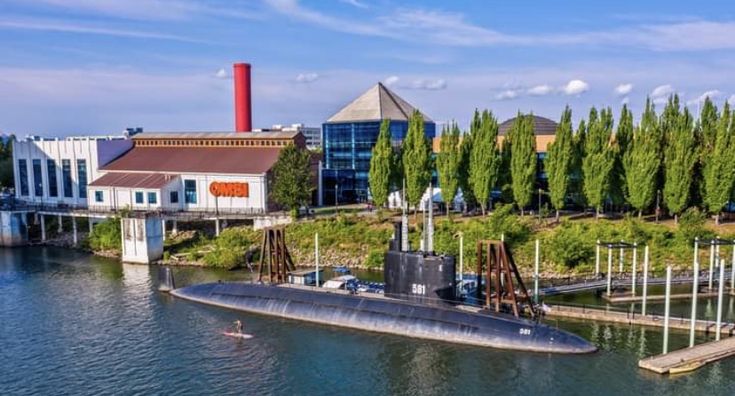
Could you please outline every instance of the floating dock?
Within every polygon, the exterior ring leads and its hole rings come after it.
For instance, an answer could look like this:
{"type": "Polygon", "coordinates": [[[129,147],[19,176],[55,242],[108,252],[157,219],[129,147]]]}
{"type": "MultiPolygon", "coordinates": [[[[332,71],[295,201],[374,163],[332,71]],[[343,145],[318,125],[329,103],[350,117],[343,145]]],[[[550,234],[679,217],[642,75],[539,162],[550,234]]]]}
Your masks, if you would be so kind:
{"type": "Polygon", "coordinates": [[[661,374],[673,374],[686,372],[694,370],[708,363],[726,358],[735,355],[735,336],[724,340],[710,342],[698,345],[691,348],[686,348],[672,352],[643,359],[639,361],[639,367],[661,374]]]}
{"type": "MultiPolygon", "coordinates": [[[[555,317],[607,322],[654,327],[664,327],[664,317],[660,315],[646,315],[644,316],[634,312],[628,312],[614,311],[597,308],[578,307],[559,305],[553,305],[546,314],[547,317],[555,317]]],[[[715,333],[716,329],[716,321],[697,320],[695,324],[695,331],[705,333],[715,333]]],[[[669,322],[669,328],[686,331],[690,331],[690,320],[685,318],[678,318],[670,317],[669,322]]],[[[721,325],[721,332],[722,336],[732,336],[735,331],[735,323],[729,323],[723,322],[721,325]]]]}
{"type": "MultiPolygon", "coordinates": [[[[643,298],[641,295],[634,296],[630,294],[617,294],[613,293],[611,296],[603,293],[602,298],[606,301],[610,303],[642,302],[643,298]]],[[[692,296],[692,293],[683,293],[679,294],[670,294],[670,300],[691,300],[692,296]]],[[[707,291],[698,293],[698,298],[710,298],[717,297],[718,295],[717,291],[707,291]]],[[[666,296],[664,295],[650,295],[645,298],[649,301],[664,301],[666,296]]]]}

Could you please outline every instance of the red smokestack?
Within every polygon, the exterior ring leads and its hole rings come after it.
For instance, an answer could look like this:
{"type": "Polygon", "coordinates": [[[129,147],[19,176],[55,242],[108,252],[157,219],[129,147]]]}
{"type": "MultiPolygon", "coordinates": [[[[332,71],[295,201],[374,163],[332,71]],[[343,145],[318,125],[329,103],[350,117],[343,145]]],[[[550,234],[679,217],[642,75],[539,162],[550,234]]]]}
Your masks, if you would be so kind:
{"type": "Polygon", "coordinates": [[[252,128],[251,101],[251,65],[247,63],[234,63],[235,104],[236,126],[236,132],[250,132],[252,128]]]}

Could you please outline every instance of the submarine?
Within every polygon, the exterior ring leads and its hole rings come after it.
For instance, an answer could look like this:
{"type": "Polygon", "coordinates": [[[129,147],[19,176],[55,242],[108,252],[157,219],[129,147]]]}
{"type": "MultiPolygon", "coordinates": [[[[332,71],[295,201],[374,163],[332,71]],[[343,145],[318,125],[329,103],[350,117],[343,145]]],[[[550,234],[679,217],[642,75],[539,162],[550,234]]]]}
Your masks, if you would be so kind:
{"type": "MultiPolygon", "coordinates": [[[[385,257],[384,280],[384,293],[359,293],[354,290],[327,289],[322,287],[301,285],[285,282],[286,277],[280,277],[284,282],[223,282],[199,284],[178,288],[171,286],[169,293],[178,298],[234,310],[378,333],[386,333],[414,338],[509,350],[547,353],[580,354],[596,352],[596,347],[578,335],[541,323],[537,315],[528,318],[520,314],[524,311],[534,312],[531,305],[502,310],[500,301],[516,303],[515,293],[511,296],[496,291],[485,296],[489,303],[483,306],[467,304],[458,291],[454,256],[433,254],[431,214],[422,240],[423,250],[411,251],[408,247],[408,226],[405,208],[401,224],[395,224],[395,232],[385,257]],[[497,297],[496,310],[492,309],[491,297],[497,297]]],[[[268,275],[286,273],[276,265],[261,262],[260,274],[267,270],[268,275]]],[[[265,248],[262,257],[284,258],[283,251],[266,253],[265,248]]],[[[273,238],[285,248],[284,236],[273,238]]],[[[264,237],[263,248],[275,245],[264,237]]],[[[510,282],[511,278],[507,277],[502,281],[497,279],[496,285],[510,282]]],[[[478,285],[477,296],[481,297],[482,286],[478,285]]],[[[486,285],[489,292],[491,283],[489,276],[486,285]]]]}

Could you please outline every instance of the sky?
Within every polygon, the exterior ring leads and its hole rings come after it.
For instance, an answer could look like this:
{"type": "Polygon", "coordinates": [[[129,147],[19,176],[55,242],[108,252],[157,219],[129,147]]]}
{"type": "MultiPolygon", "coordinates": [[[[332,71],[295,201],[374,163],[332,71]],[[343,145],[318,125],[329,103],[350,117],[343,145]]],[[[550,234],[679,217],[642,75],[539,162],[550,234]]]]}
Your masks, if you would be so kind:
{"type": "Polygon", "coordinates": [[[691,111],[697,112],[703,98],[709,96],[720,106],[727,101],[735,102],[735,8],[730,1],[531,1],[253,0],[0,0],[0,132],[54,136],[120,133],[124,128],[140,126],[149,131],[225,131],[234,129],[232,64],[241,60],[253,64],[253,123],[256,128],[295,123],[317,126],[377,82],[382,82],[440,124],[455,121],[465,128],[475,108],[491,110],[501,122],[521,110],[558,120],[566,104],[572,108],[575,120],[585,117],[591,106],[610,106],[617,115],[626,102],[638,117],[648,96],[662,109],[667,97],[677,92],[691,111]]]}

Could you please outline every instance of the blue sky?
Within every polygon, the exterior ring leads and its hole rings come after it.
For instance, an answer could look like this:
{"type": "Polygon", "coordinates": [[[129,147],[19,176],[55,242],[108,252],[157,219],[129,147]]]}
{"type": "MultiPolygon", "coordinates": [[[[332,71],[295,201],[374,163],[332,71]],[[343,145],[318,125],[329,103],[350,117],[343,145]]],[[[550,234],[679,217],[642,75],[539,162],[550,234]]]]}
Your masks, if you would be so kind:
{"type": "Polygon", "coordinates": [[[454,1],[335,0],[331,1],[263,0],[236,1],[152,0],[2,0],[0,7],[0,129],[4,133],[55,135],[117,133],[129,125],[164,131],[233,130],[231,63],[239,60],[253,64],[254,127],[301,122],[317,126],[362,92],[380,80],[438,122],[457,120],[464,127],[474,108],[489,108],[502,120],[522,110],[557,119],[566,104],[571,105],[577,120],[593,106],[611,106],[617,114],[622,103],[629,103],[637,115],[648,95],[658,103],[676,91],[694,112],[704,96],[710,96],[719,104],[735,100],[735,7],[727,1],[454,1]]]}

